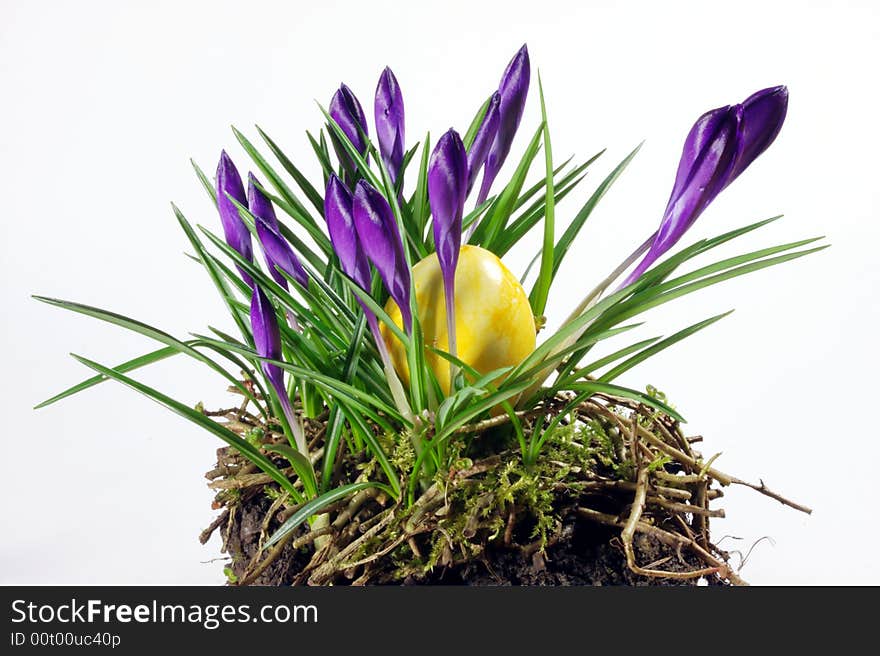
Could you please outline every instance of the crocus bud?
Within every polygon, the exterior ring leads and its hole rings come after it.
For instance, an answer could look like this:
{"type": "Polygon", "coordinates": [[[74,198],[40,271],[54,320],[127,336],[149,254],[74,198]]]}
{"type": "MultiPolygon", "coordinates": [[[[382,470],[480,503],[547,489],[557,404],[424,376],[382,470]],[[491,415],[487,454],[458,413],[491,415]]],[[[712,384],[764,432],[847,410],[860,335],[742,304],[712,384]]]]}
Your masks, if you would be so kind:
{"type": "Polygon", "coordinates": [[[288,289],[287,280],[278,269],[285,272],[303,286],[307,286],[308,278],[304,268],[288,242],[281,234],[275,211],[270,201],[260,189],[259,184],[253,174],[249,174],[248,199],[248,206],[251,213],[255,218],[255,226],[259,241],[264,253],[266,264],[272,277],[284,288],[288,289]]]}
{"type": "MultiPolygon", "coordinates": [[[[265,294],[258,286],[254,286],[250,310],[251,325],[256,353],[259,357],[279,361],[282,357],[281,334],[274,307],[265,294]]],[[[269,362],[261,361],[261,369],[277,394],[281,406],[295,439],[297,446],[301,453],[308,454],[302,426],[295,416],[284,383],[282,369],[277,365],[269,362]]]]}
{"type": "MultiPolygon", "coordinates": [[[[363,289],[369,293],[371,289],[371,274],[369,262],[362,246],[354,215],[354,200],[351,193],[338,177],[331,174],[326,188],[324,209],[331,241],[344,272],[349,276],[363,289]]],[[[363,309],[382,361],[391,393],[397,407],[408,421],[413,421],[412,412],[394,368],[389,352],[381,333],[376,315],[359,298],[358,302],[363,309]]],[[[408,311],[408,289],[409,277],[406,276],[407,302],[405,306],[397,303],[408,311]]]]}
{"type": "Polygon", "coordinates": [[[428,169],[428,192],[433,221],[434,242],[444,284],[449,350],[452,355],[457,355],[454,293],[455,273],[461,245],[463,212],[468,188],[468,158],[462,141],[456,130],[450,129],[439,140],[431,156],[428,169]]]}
{"type": "Polygon", "coordinates": [[[508,65],[503,75],[498,91],[500,95],[500,120],[498,130],[486,160],[484,174],[477,200],[478,204],[482,203],[488,195],[490,188],[508,155],[522,116],[530,82],[530,63],[527,46],[523,45],[508,65]]]}
{"type": "Polygon", "coordinates": [[[753,161],[770,146],[779,134],[787,113],[788,99],[788,89],[784,86],[776,86],[759,91],[753,94],[743,102],[742,137],[743,142],[741,152],[731,177],[731,181],[741,173],[753,161]]]}
{"type": "Polygon", "coordinates": [[[759,91],[740,104],[723,107],[708,112],[699,118],[686,139],[673,188],[659,229],[645,257],[622,284],[629,285],[658,259],[677,243],[715,197],[737,177],[774,141],[780,130],[786,116],[788,93],[784,85],[759,91]]]}
{"type": "Polygon", "coordinates": [[[390,205],[382,194],[364,180],[359,180],[356,186],[353,201],[353,216],[359,240],[367,256],[379,273],[388,292],[400,308],[407,333],[412,329],[412,317],[410,309],[410,273],[407,268],[401,236],[390,205]]]}
{"type": "Polygon", "coordinates": [[[328,180],[324,202],[325,216],[331,243],[344,273],[350,277],[363,289],[369,293],[371,287],[371,276],[369,263],[358,238],[353,216],[353,197],[349,190],[335,174],[331,174],[328,180]]]}
{"type": "MultiPolygon", "coordinates": [[[[343,83],[332,97],[329,109],[329,113],[355,148],[366,158],[368,147],[365,137],[368,133],[366,119],[362,108],[358,100],[349,87],[343,83]]],[[[351,158],[332,130],[330,130],[330,136],[339,159],[348,175],[353,177],[355,172],[355,165],[351,158]]]]}
{"type": "Polygon", "coordinates": [[[500,93],[495,92],[490,99],[483,119],[467,154],[468,172],[467,193],[470,193],[479,171],[485,163],[492,145],[497,134],[500,121],[500,106],[501,98],[500,93]]]}
{"type": "Polygon", "coordinates": [[[467,156],[461,138],[455,130],[449,129],[438,141],[431,156],[428,168],[428,194],[433,220],[434,242],[444,280],[452,281],[460,250],[463,212],[466,194],[468,174],[467,156]]]}
{"type": "MultiPolygon", "coordinates": [[[[261,289],[257,286],[253,291],[250,310],[251,325],[255,348],[258,356],[274,360],[279,360],[282,354],[281,345],[281,335],[274,307],[261,289]]],[[[283,382],[283,373],[279,366],[266,362],[261,362],[261,369],[280,396],[287,397],[283,382]]]]}
{"type": "Polygon", "coordinates": [[[402,94],[396,78],[390,68],[386,67],[381,74],[376,91],[374,108],[376,128],[379,144],[380,154],[392,180],[395,183],[404,157],[405,137],[404,107],[402,94]]]}
{"type": "MultiPolygon", "coordinates": [[[[240,216],[237,208],[228,196],[233,198],[242,205],[247,206],[247,200],[240,175],[231,159],[224,150],[221,155],[216,174],[216,187],[217,205],[223,228],[226,242],[244,258],[253,262],[253,252],[250,232],[240,216]]],[[[250,286],[254,286],[251,277],[239,267],[242,278],[250,286]]]]}

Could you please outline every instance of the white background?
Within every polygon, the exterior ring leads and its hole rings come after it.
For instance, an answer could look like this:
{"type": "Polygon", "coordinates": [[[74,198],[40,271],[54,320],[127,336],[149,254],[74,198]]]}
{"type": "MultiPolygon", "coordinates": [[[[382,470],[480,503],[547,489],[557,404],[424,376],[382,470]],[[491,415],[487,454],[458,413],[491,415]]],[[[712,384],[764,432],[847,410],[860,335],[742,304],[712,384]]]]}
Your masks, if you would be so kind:
{"type": "MultiPolygon", "coordinates": [[[[326,104],[339,81],[347,81],[372,116],[372,96],[381,67],[391,64],[405,93],[408,141],[455,126],[463,130],[521,42],[528,41],[534,67],[542,70],[556,158],[587,157],[608,146],[581,189],[557,208],[563,225],[607,172],[642,138],[647,144],[593,216],[567,261],[549,302],[550,323],[558,322],[581,295],[655,228],[668,196],[684,135],[703,110],[741,100],[756,89],[785,82],[790,88],[789,118],[778,140],[699,220],[686,242],[783,212],[786,218],[735,245],[727,254],[825,233],[834,246],[818,255],[713,288],[653,312],[644,334],[661,334],[733,307],[737,313],[625,375],[621,383],[660,386],[689,420],[689,431],[705,435],[705,454],[723,452],[717,467],[766,484],[816,509],[809,518],[745,489],[730,489],[722,501],[729,517],[714,524],[715,537],[738,536],[721,546],[744,549],[764,535],[741,574],[753,583],[880,583],[872,550],[878,538],[875,479],[879,454],[876,415],[878,240],[878,4],[869,2],[606,3],[602,2],[291,3],[287,2],[3,2],[0,23],[0,116],[2,371],[3,489],[0,495],[0,583],[221,583],[218,542],[202,548],[195,538],[214,516],[202,473],[213,464],[216,439],[113,382],[39,412],[31,406],[90,373],[66,355],[75,352],[110,365],[155,347],[142,337],[32,301],[32,292],[85,302],[140,318],[180,336],[223,321],[224,311],[204,273],[183,255],[188,248],[168,205],[175,200],[191,220],[219,231],[219,223],[189,166],[190,155],[211,173],[224,146],[246,172],[246,160],[228,128],[234,124],[256,139],[252,125],[258,122],[310,173],[315,172],[304,132],[322,124],[314,99],[326,104]]],[[[226,404],[225,382],[179,357],[136,376],[188,403],[226,404]]],[[[533,86],[514,158],[537,125],[537,93],[533,86]]],[[[515,253],[507,263],[520,273],[527,254],[515,253]]]]}

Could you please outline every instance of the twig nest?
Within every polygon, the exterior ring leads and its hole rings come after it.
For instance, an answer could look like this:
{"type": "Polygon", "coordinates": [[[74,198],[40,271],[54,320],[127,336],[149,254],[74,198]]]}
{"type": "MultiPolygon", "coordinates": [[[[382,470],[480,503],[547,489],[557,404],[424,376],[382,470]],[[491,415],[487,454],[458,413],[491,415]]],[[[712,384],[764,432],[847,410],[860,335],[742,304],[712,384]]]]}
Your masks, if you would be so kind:
{"type": "MultiPolygon", "coordinates": [[[[493,253],[480,247],[465,245],[461,249],[455,276],[455,317],[458,357],[482,374],[504,367],[517,365],[535,349],[536,339],[535,322],[527,295],[518,280],[493,253]]],[[[437,255],[432,254],[415,264],[412,272],[419,318],[426,344],[443,351],[449,351],[446,306],[443,279],[437,255]]],[[[382,332],[398,374],[408,383],[409,377],[406,350],[387,326],[383,325],[382,332]]],[[[448,394],[450,389],[450,371],[449,362],[426,348],[426,359],[444,392],[448,394]]],[[[398,326],[402,326],[401,313],[396,303],[390,298],[384,310],[398,326]]]]}

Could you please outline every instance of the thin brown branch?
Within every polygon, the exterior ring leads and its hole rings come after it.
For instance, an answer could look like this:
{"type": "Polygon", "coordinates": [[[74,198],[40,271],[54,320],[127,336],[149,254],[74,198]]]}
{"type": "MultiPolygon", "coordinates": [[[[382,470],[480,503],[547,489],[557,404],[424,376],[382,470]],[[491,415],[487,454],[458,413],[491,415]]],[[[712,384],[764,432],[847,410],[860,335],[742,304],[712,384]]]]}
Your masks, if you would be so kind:
{"type": "Polygon", "coordinates": [[[762,479],[758,485],[741,480],[737,478],[733,478],[731,482],[734,484],[748,487],[785,505],[806,514],[812,514],[812,509],[806,506],[797,503],[788,499],[766,487],[762,479]]]}

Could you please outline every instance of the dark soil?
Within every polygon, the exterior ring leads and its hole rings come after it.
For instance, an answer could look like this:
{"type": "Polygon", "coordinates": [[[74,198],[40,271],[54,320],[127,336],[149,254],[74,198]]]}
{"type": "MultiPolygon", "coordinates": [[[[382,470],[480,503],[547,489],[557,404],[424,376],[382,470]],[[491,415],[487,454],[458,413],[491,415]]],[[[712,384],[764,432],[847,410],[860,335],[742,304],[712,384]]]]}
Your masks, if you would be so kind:
{"type": "MultiPolygon", "coordinates": [[[[605,585],[696,585],[696,579],[681,580],[650,578],[635,575],[628,567],[619,539],[620,531],[569,515],[564,522],[559,539],[543,551],[524,552],[521,548],[500,548],[489,546],[479,558],[460,564],[436,567],[423,578],[409,577],[402,581],[385,581],[385,584],[502,586],[513,585],[555,586],[582,585],[598,586],[605,585]]],[[[264,495],[253,495],[251,499],[237,505],[234,519],[223,532],[226,540],[226,549],[232,557],[231,569],[236,577],[242,577],[248,564],[255,555],[263,519],[271,503],[264,495]]],[[[684,551],[678,552],[648,536],[635,535],[634,546],[638,562],[643,565],[662,562],[664,568],[673,571],[685,571],[699,568],[700,562],[684,551]]],[[[251,584],[273,586],[294,584],[300,571],[307,565],[313,553],[311,548],[295,549],[288,543],[277,559],[251,584]]],[[[336,584],[351,583],[343,577],[336,584]]]]}
{"type": "MultiPolygon", "coordinates": [[[[234,507],[235,516],[227,531],[222,531],[225,542],[225,549],[232,557],[231,568],[236,577],[242,577],[247,565],[257,553],[262,521],[271,504],[264,495],[256,495],[248,502],[242,503],[234,507]]],[[[272,563],[253,581],[253,585],[291,585],[297,573],[308,564],[311,557],[311,550],[295,549],[289,543],[277,559],[272,563]]]]}
{"type": "MultiPolygon", "coordinates": [[[[576,520],[566,528],[570,537],[547,548],[544,554],[537,552],[529,556],[519,550],[505,549],[490,550],[484,559],[445,569],[437,568],[423,581],[404,581],[404,584],[472,585],[476,586],[495,585],[499,586],[516,585],[557,586],[580,585],[600,586],[605,585],[696,585],[696,580],[659,579],[636,576],[629,569],[622,549],[615,545],[620,532],[587,522],[576,520]]],[[[668,558],[664,566],[673,571],[693,570],[698,564],[695,559],[681,562],[677,568],[672,562],[680,559],[668,548],[649,537],[635,536],[634,547],[640,562],[647,564],[668,558]]]]}

